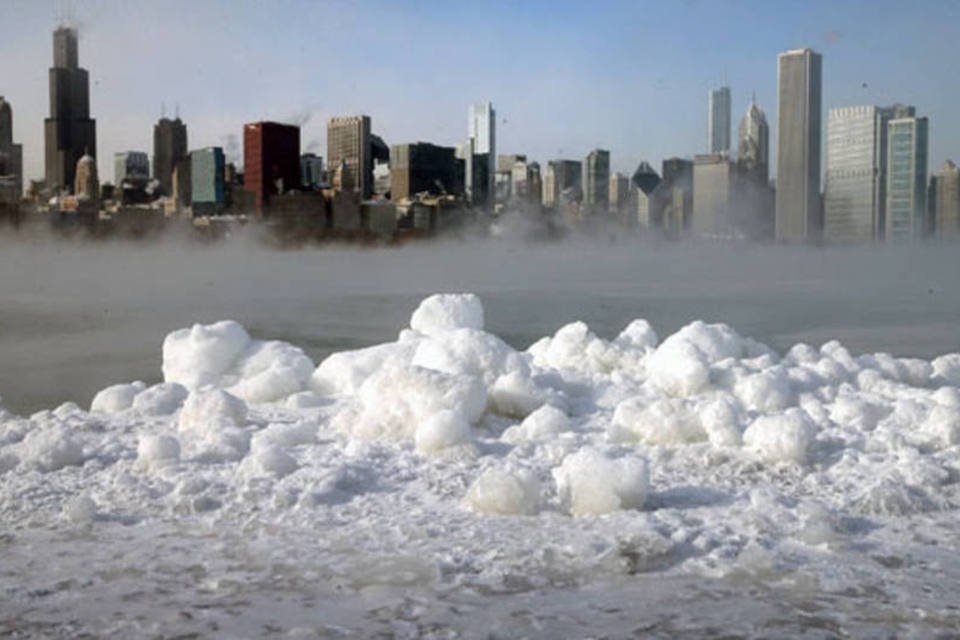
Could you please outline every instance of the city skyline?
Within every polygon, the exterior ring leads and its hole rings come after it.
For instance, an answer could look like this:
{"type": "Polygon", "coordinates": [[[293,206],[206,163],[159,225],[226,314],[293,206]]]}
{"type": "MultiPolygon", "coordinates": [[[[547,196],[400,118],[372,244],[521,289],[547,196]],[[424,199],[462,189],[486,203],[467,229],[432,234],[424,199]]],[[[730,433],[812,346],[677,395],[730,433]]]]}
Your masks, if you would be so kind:
{"type": "MultiPolygon", "coordinates": [[[[90,70],[91,115],[98,120],[98,163],[101,175],[111,176],[114,152],[151,149],[151,131],[165,102],[167,116],[178,106],[191,132],[191,149],[222,145],[230,160],[240,160],[243,124],[268,119],[302,125],[304,151],[323,151],[328,116],[367,112],[388,144],[426,140],[451,147],[462,142],[464,105],[489,100],[497,106],[498,153],[524,153],[532,159],[582,158],[595,147],[611,149],[611,171],[630,172],[641,159],[657,165],[666,157],[695,155],[705,135],[703,95],[723,75],[732,92],[732,113],[742,113],[754,92],[763,111],[776,113],[776,54],[795,45],[812,47],[824,56],[824,110],[840,105],[914,103],[930,120],[930,167],[938,167],[960,147],[960,125],[949,110],[954,101],[946,87],[957,72],[946,68],[936,79],[914,71],[947,50],[943,32],[957,8],[938,1],[895,25],[898,37],[916,46],[895,55],[881,45],[894,29],[892,25],[874,24],[865,4],[809,12],[758,5],[658,7],[606,3],[595,10],[624,16],[605,38],[597,16],[563,3],[527,34],[510,20],[496,21],[490,15],[525,13],[528,22],[537,9],[498,6],[487,13],[474,4],[452,9],[430,3],[402,11],[377,3],[331,6],[324,13],[305,3],[285,2],[262,6],[205,4],[195,8],[197,19],[180,25],[176,3],[145,7],[134,16],[121,4],[97,2],[76,5],[73,13],[80,20],[81,66],[90,70]],[[523,83],[504,73],[498,62],[506,53],[493,52],[479,62],[456,40],[463,27],[452,27],[434,46],[455,56],[430,54],[414,43],[396,55],[389,43],[407,30],[428,29],[431,24],[451,25],[455,16],[477,19],[472,26],[489,26],[490,36],[513,39],[512,53],[553,54],[553,59],[519,55],[527,64],[523,83]],[[641,18],[652,18],[660,24],[687,24],[701,39],[666,60],[647,82],[624,84],[615,77],[633,55],[683,39],[658,33],[640,39],[641,18]],[[324,64],[304,65],[301,60],[339,43],[370,34],[369,46],[358,48],[357,64],[365,65],[362,77],[324,64]],[[691,69],[691,58],[718,44],[698,24],[709,17],[735,34],[745,13],[756,33],[750,42],[729,42],[691,69]],[[574,53],[550,40],[571,30],[568,18],[581,18],[571,45],[590,44],[589,60],[569,65],[574,53]],[[254,29],[277,30],[291,26],[289,38],[270,49],[258,39],[238,45],[254,29]],[[224,21],[223,29],[210,31],[204,40],[190,37],[215,13],[224,21]],[[424,74],[391,73],[412,60],[423,66],[424,74]],[[382,37],[372,37],[376,27],[389,17],[391,26],[382,37]],[[284,19],[293,13],[301,18],[299,27],[284,19]],[[252,61],[254,74],[241,73],[252,61]],[[301,61],[289,65],[293,52],[301,61]]],[[[24,145],[24,178],[42,177],[42,123],[50,31],[57,25],[55,7],[13,1],[4,9],[13,18],[0,27],[5,50],[18,53],[0,60],[0,92],[15,107],[14,138],[24,145]]],[[[770,154],[776,154],[777,121],[772,118],[770,154]]]]}

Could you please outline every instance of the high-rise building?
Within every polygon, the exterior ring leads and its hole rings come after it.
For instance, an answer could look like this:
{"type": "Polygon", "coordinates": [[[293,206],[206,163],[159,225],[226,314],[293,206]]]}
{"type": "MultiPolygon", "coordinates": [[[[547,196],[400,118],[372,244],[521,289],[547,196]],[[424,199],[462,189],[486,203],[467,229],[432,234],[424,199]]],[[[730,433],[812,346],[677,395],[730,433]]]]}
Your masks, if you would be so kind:
{"type": "Polygon", "coordinates": [[[581,197],[582,164],[578,161],[568,160],[556,160],[548,162],[547,170],[543,182],[543,205],[548,208],[554,208],[560,205],[563,200],[570,201],[579,201],[581,197]]]}
{"type": "Polygon", "coordinates": [[[372,146],[371,121],[370,116],[333,117],[327,123],[327,160],[329,172],[338,171],[341,177],[339,188],[344,191],[358,191],[363,199],[369,198],[373,192],[373,180],[374,156],[372,146]]]}
{"type": "Polygon", "coordinates": [[[461,191],[463,178],[463,161],[457,159],[455,148],[439,146],[423,142],[393,145],[390,152],[390,194],[393,201],[411,198],[418,193],[443,194],[453,194],[461,191]]]}
{"type": "Polygon", "coordinates": [[[775,236],[778,241],[797,242],[819,240],[821,234],[820,189],[822,56],[810,49],[796,49],[779,54],[778,60],[778,145],[777,182],[775,206],[775,236]]]}
{"type": "MultiPolygon", "coordinates": [[[[496,166],[496,113],[491,102],[471,104],[469,108],[468,123],[468,138],[473,140],[473,155],[485,156],[485,166],[484,176],[486,180],[485,191],[488,197],[483,200],[473,200],[478,204],[485,204],[492,209],[493,203],[493,194],[495,194],[496,166]]],[[[481,191],[480,185],[471,184],[473,191],[477,192],[481,191]]]]}
{"type": "Polygon", "coordinates": [[[824,187],[824,239],[835,242],[869,242],[882,240],[885,228],[887,156],[887,136],[888,122],[892,117],[912,115],[912,108],[898,105],[893,107],[857,106],[831,109],[828,114],[826,149],[826,181],[824,187]]]}
{"type": "Polygon", "coordinates": [[[662,162],[662,179],[657,188],[655,218],[659,219],[659,224],[664,233],[671,237],[679,237],[691,226],[693,213],[693,161],[677,157],[666,159],[662,162]]]}
{"type": "Polygon", "coordinates": [[[955,240],[960,237],[960,169],[953,161],[948,159],[937,173],[935,177],[935,230],[939,238],[955,240]]]}
{"type": "Polygon", "coordinates": [[[13,117],[11,104],[0,95],[0,179],[10,186],[3,190],[11,192],[5,199],[12,200],[19,200],[23,194],[22,145],[13,143],[13,117]]]}
{"type": "Polygon", "coordinates": [[[921,237],[926,234],[927,191],[928,120],[924,117],[909,116],[892,118],[888,123],[887,146],[887,174],[885,236],[886,240],[895,240],[921,237]]]}
{"type": "Polygon", "coordinates": [[[631,181],[636,190],[637,203],[636,216],[636,224],[643,228],[648,228],[656,225],[654,218],[655,209],[654,204],[654,193],[661,181],[660,177],[648,162],[642,161],[632,176],[631,181]]]}
{"type": "Polygon", "coordinates": [[[88,71],[78,67],[78,45],[76,29],[62,26],[54,31],[53,43],[54,65],[49,71],[49,93],[50,115],[45,121],[45,171],[47,187],[54,193],[69,189],[74,186],[77,163],[84,154],[96,158],[96,124],[89,114],[89,82],[88,71]]]}
{"type": "Polygon", "coordinates": [[[321,186],[324,182],[323,158],[313,153],[306,153],[301,155],[300,159],[301,177],[300,183],[304,188],[311,189],[315,189],[321,186]]]}
{"type": "Polygon", "coordinates": [[[191,196],[194,216],[217,213],[226,201],[225,176],[225,156],[221,147],[209,147],[189,152],[190,164],[191,196]]]}
{"type": "Polygon", "coordinates": [[[187,127],[179,117],[172,120],[163,116],[154,127],[154,156],[153,161],[154,177],[159,183],[162,194],[171,196],[173,189],[172,178],[174,170],[178,163],[188,157],[188,142],[187,127]]]}
{"type": "Polygon", "coordinates": [[[150,165],[147,153],[139,151],[127,151],[114,153],[114,183],[117,188],[122,188],[123,183],[129,183],[141,188],[146,186],[150,178],[150,165]]]}
{"type": "Polygon", "coordinates": [[[623,216],[627,210],[631,192],[629,177],[619,172],[611,173],[609,184],[609,209],[612,214],[623,216]]]}
{"type": "Polygon", "coordinates": [[[704,154],[695,156],[693,170],[693,205],[692,230],[696,235],[707,236],[728,235],[733,232],[733,220],[735,204],[736,184],[736,165],[724,154],[704,154]]]}
{"type": "Polygon", "coordinates": [[[738,161],[743,169],[756,174],[757,179],[766,183],[769,179],[769,127],[764,113],[753,98],[738,126],[738,161]]]}
{"type": "Polygon", "coordinates": [[[587,155],[582,166],[583,206],[586,213],[593,213],[606,212],[609,207],[609,200],[610,153],[606,150],[595,149],[587,155]]]}
{"type": "Polygon", "coordinates": [[[297,126],[272,122],[247,123],[244,127],[244,190],[254,193],[254,207],[259,215],[264,215],[271,197],[282,194],[288,190],[300,188],[300,130],[297,126]]]}
{"type": "Polygon", "coordinates": [[[729,153],[730,149],[731,127],[731,95],[729,87],[724,86],[709,92],[708,99],[707,148],[709,153],[729,153]]]}

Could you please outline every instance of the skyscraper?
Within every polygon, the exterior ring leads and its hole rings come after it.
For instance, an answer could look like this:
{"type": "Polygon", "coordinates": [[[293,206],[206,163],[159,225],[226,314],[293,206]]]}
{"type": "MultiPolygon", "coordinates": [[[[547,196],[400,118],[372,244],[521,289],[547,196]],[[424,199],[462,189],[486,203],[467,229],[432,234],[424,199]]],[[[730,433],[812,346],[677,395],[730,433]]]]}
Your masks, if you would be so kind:
{"type": "Polygon", "coordinates": [[[731,125],[731,96],[729,87],[724,86],[709,92],[708,101],[707,144],[709,153],[729,153],[730,149],[731,125]]]}
{"type": "Polygon", "coordinates": [[[810,49],[796,49],[779,54],[778,60],[778,147],[777,184],[775,206],[775,238],[779,241],[794,242],[819,240],[821,231],[820,196],[821,113],[822,56],[810,49]]]}
{"type": "Polygon", "coordinates": [[[391,185],[390,190],[391,200],[397,201],[413,197],[418,193],[443,194],[448,193],[452,194],[459,192],[462,179],[462,166],[455,156],[455,149],[451,147],[443,147],[423,142],[407,144],[393,145],[390,152],[391,165],[390,170],[391,185]]]}
{"type": "Polygon", "coordinates": [[[369,198],[373,192],[373,172],[374,164],[371,128],[371,120],[369,116],[332,117],[327,123],[327,155],[328,171],[332,173],[340,171],[340,189],[344,191],[358,191],[363,199],[369,198]]]}
{"type": "Polygon", "coordinates": [[[141,188],[146,186],[149,180],[149,157],[145,152],[137,151],[127,151],[114,153],[114,183],[117,189],[122,189],[123,183],[128,182],[141,188]]]}
{"type": "Polygon", "coordinates": [[[194,217],[218,213],[222,208],[226,200],[225,177],[225,157],[221,147],[209,147],[190,152],[190,191],[194,217]]]}
{"type": "Polygon", "coordinates": [[[601,149],[595,149],[587,155],[582,166],[583,208],[586,213],[595,213],[606,212],[609,207],[609,193],[610,155],[609,151],[601,149]]]}
{"type": "Polygon", "coordinates": [[[556,160],[548,162],[543,182],[543,205],[548,208],[557,208],[565,201],[579,200],[581,196],[582,165],[579,161],[567,160],[556,160]]]}
{"type": "Polygon", "coordinates": [[[955,240],[960,237],[960,168],[951,160],[946,160],[936,176],[935,219],[935,229],[938,236],[943,239],[950,239],[955,240]]]}
{"type": "Polygon", "coordinates": [[[926,224],[928,132],[928,122],[926,117],[909,116],[893,118],[888,122],[887,153],[888,170],[887,176],[885,235],[886,240],[895,240],[922,237],[926,231],[926,224]]]}
{"type": "Polygon", "coordinates": [[[898,105],[891,107],[857,106],[830,109],[828,116],[826,148],[826,182],[824,188],[824,239],[836,242],[868,242],[882,240],[885,229],[886,203],[887,143],[888,122],[893,117],[913,115],[913,108],[898,105]]]}
{"type": "Polygon", "coordinates": [[[254,193],[254,204],[258,214],[263,215],[271,197],[300,186],[300,127],[273,122],[258,122],[244,125],[244,190],[254,193]]]}
{"type": "Polygon", "coordinates": [[[54,65],[49,71],[49,91],[50,117],[45,119],[45,171],[47,187],[54,192],[72,188],[74,184],[76,165],[84,154],[96,158],[96,125],[89,113],[89,83],[88,72],[78,66],[78,44],[76,31],[70,27],[62,26],[54,31],[53,43],[54,65]]]}
{"type": "MultiPolygon", "coordinates": [[[[468,137],[473,140],[473,155],[486,156],[486,187],[485,191],[488,196],[486,205],[492,207],[495,190],[496,168],[496,113],[491,102],[471,104],[469,108],[468,125],[468,137]]],[[[471,183],[470,187],[475,191],[482,191],[477,185],[471,183]]]]}
{"type": "Polygon", "coordinates": [[[636,223],[641,227],[648,227],[655,226],[657,222],[654,215],[654,193],[661,181],[660,177],[648,162],[641,161],[630,180],[636,189],[637,202],[636,217],[636,223]]]}
{"type": "Polygon", "coordinates": [[[163,195],[171,195],[173,183],[172,178],[174,169],[179,162],[187,158],[188,148],[187,127],[178,117],[172,120],[163,116],[154,127],[154,177],[160,184],[163,195]]]}
{"type": "Polygon", "coordinates": [[[764,114],[754,99],[752,99],[738,127],[738,161],[744,170],[755,174],[757,179],[766,183],[769,179],[769,127],[764,114]]]}
{"type": "Polygon", "coordinates": [[[18,199],[23,196],[22,145],[13,143],[13,125],[12,106],[0,95],[0,178],[9,182],[9,190],[14,194],[13,199],[18,199]]]}

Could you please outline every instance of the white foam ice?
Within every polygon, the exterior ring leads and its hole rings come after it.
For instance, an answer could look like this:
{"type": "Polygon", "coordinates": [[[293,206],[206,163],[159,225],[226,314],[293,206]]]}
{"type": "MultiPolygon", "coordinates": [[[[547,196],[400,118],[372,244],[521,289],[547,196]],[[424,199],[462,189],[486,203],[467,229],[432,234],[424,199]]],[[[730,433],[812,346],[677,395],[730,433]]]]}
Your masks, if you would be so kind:
{"type": "MultiPolygon", "coordinates": [[[[572,586],[630,593],[644,576],[714,585],[718,594],[746,580],[767,589],[808,587],[844,611],[841,626],[858,616],[857,598],[876,607],[876,593],[901,627],[923,635],[960,622],[956,610],[935,606],[887,579],[891,567],[899,567],[901,584],[960,582],[956,512],[960,499],[960,353],[925,361],[882,354],[853,355],[838,342],[795,346],[782,355],[722,324],[692,323],[662,340],[645,320],[635,320],[613,339],[600,338],[583,322],[570,323],[521,352],[485,330],[481,300],[472,294],[441,294],[424,299],[394,342],[330,355],[317,366],[294,345],[255,338],[231,320],[174,331],[163,341],[162,384],[120,383],[97,393],[87,413],[71,403],[24,418],[0,410],[0,511],[16,539],[9,542],[5,571],[25,584],[6,589],[9,610],[29,611],[32,588],[45,581],[59,584],[55,569],[38,571],[18,544],[80,545],[109,576],[126,575],[117,558],[136,558],[130,593],[167,581],[174,566],[187,599],[214,592],[266,607],[267,593],[297,593],[318,583],[353,592],[402,589],[469,600],[507,592],[559,593],[572,586]],[[198,535],[210,538],[206,555],[187,543],[198,535]]],[[[113,578],[94,578],[92,589],[121,589],[113,578]]],[[[291,619],[307,620],[292,598],[284,601],[291,619]]],[[[92,618],[80,626],[95,635],[106,630],[92,618]]],[[[110,629],[133,633],[131,618],[110,629]]]]}

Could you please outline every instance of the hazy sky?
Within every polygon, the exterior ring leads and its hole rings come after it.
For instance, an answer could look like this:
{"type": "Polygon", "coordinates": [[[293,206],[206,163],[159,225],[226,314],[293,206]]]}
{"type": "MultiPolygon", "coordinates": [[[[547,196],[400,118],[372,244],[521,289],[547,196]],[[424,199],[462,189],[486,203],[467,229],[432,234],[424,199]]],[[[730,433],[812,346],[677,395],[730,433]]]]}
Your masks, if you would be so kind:
{"type": "MultiPolygon", "coordinates": [[[[523,153],[541,162],[558,157],[582,158],[592,147],[610,148],[614,169],[628,172],[643,158],[658,166],[663,157],[701,153],[705,145],[707,90],[726,81],[733,90],[734,131],[753,91],[767,114],[776,146],[776,53],[797,46],[811,46],[824,55],[824,106],[910,102],[930,118],[932,169],[949,157],[960,158],[960,68],[956,54],[960,33],[960,4],[954,0],[885,1],[767,1],[677,0],[473,2],[458,1],[362,2],[269,0],[75,0],[71,10],[81,30],[80,59],[91,75],[91,109],[97,121],[100,176],[113,180],[112,153],[128,149],[152,151],[152,128],[165,102],[168,115],[177,103],[189,130],[190,148],[221,144],[229,156],[240,153],[241,124],[262,119],[301,122],[303,148],[325,154],[325,122],[329,115],[367,113],[388,144],[424,140],[453,146],[466,136],[467,105],[490,99],[498,111],[498,152],[523,153]]],[[[47,68],[52,64],[51,33],[66,5],[63,0],[0,0],[0,92],[13,104],[15,141],[24,143],[25,177],[42,177],[43,120],[48,114],[47,68]]]]}

